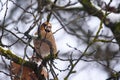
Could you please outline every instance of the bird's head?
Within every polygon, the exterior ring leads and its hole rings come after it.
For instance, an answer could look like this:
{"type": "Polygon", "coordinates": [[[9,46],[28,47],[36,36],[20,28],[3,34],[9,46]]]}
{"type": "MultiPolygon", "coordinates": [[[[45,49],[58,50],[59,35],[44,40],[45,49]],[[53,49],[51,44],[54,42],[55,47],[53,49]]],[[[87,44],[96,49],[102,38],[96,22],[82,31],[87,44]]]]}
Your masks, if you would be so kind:
{"type": "Polygon", "coordinates": [[[50,33],[51,35],[52,31],[51,30],[52,26],[49,22],[45,22],[39,27],[38,31],[35,33],[35,37],[36,35],[37,37],[42,35],[43,37],[46,33],[50,33]]]}
{"type": "Polygon", "coordinates": [[[46,32],[51,32],[52,25],[48,22],[45,22],[41,25],[40,30],[44,30],[46,32]]]}

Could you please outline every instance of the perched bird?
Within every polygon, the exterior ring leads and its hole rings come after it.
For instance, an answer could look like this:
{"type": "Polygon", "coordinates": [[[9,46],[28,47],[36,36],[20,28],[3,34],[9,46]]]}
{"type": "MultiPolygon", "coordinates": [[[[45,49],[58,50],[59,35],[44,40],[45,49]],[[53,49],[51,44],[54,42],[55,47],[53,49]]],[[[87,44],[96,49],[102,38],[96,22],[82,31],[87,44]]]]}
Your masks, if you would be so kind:
{"type": "MultiPolygon", "coordinates": [[[[57,52],[57,50],[55,40],[53,34],[51,30],[52,27],[50,23],[48,22],[43,23],[41,26],[40,26],[38,31],[34,34],[39,36],[33,40],[35,50],[36,54],[35,58],[36,57],[39,58],[35,60],[40,60],[36,62],[40,62],[39,61],[41,62],[41,59],[46,57],[47,56],[51,53],[53,54],[53,57],[57,52]]],[[[19,64],[12,62],[11,65],[11,74],[14,75],[13,78],[13,80],[38,80],[38,77],[32,69],[28,67],[24,66],[22,66],[19,64]]],[[[48,73],[44,67],[41,67],[40,74],[44,76],[46,78],[48,78],[49,74],[48,76],[48,73]]]]}
{"type": "Polygon", "coordinates": [[[37,54],[36,57],[40,58],[40,55],[43,59],[44,58],[50,54],[51,53],[54,55],[58,52],[57,51],[55,40],[53,34],[51,30],[52,26],[49,22],[44,22],[39,28],[39,30],[34,34],[39,36],[35,39],[33,41],[36,54],[37,54]],[[50,52],[51,50],[52,52],[50,52]]]}

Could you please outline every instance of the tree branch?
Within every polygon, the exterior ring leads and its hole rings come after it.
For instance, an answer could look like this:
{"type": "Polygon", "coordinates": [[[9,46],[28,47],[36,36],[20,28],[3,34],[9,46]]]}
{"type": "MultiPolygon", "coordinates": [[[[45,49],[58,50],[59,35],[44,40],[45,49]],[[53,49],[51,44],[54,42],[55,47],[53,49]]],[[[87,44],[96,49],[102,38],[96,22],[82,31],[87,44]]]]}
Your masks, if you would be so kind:
{"type": "Polygon", "coordinates": [[[1,55],[8,59],[9,60],[10,60],[18,64],[23,64],[25,66],[30,68],[34,70],[36,69],[37,65],[36,63],[24,60],[21,58],[12,53],[10,50],[6,50],[2,47],[0,45],[0,55],[1,55]]]}
{"type": "MultiPolygon", "coordinates": [[[[101,21],[102,19],[105,15],[102,11],[103,10],[99,10],[93,5],[92,4],[90,1],[91,0],[78,0],[83,6],[86,12],[88,12],[88,14],[98,17],[101,21]]],[[[106,26],[106,27],[110,28],[114,35],[116,40],[117,40],[118,45],[120,46],[120,38],[119,33],[120,35],[119,31],[120,33],[120,21],[118,22],[114,22],[116,23],[111,22],[107,17],[106,20],[105,18],[103,22],[106,26]]],[[[108,5],[109,6],[111,2],[111,0],[108,5]]]]}

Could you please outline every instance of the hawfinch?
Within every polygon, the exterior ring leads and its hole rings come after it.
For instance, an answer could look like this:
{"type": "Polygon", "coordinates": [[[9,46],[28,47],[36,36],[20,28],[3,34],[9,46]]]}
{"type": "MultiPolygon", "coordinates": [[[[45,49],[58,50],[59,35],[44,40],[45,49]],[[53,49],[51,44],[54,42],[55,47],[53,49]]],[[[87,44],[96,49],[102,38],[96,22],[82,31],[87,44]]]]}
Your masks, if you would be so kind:
{"type": "Polygon", "coordinates": [[[39,30],[34,34],[39,36],[37,38],[33,40],[35,51],[37,55],[35,56],[38,57],[40,60],[40,55],[43,59],[44,58],[50,54],[51,49],[52,47],[52,53],[54,56],[56,52],[57,53],[56,45],[55,40],[53,34],[51,30],[52,26],[49,22],[44,22],[39,28],[39,30]]]}

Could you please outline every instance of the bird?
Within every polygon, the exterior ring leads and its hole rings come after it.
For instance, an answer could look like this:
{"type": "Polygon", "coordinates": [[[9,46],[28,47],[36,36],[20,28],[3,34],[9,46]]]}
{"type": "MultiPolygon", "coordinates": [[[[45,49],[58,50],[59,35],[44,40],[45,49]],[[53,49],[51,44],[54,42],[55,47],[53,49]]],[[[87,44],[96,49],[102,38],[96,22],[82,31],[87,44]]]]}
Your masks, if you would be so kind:
{"type": "Polygon", "coordinates": [[[53,56],[57,53],[57,49],[55,39],[54,37],[51,28],[52,30],[52,26],[49,22],[45,22],[40,26],[39,27],[36,33],[34,34],[38,36],[38,37],[33,40],[35,51],[36,53],[36,57],[40,59],[40,58],[44,58],[48,56],[48,54],[49,56],[51,52],[53,55],[53,56]]]}
{"type": "MultiPolygon", "coordinates": [[[[34,46],[36,54],[35,58],[36,57],[39,58],[35,60],[39,60],[39,62],[42,62],[41,59],[47,57],[51,52],[53,55],[53,56],[57,53],[57,49],[55,39],[53,35],[52,30],[51,31],[52,25],[48,22],[44,22],[40,27],[39,25],[38,31],[34,34],[39,36],[37,36],[37,37],[33,39],[34,46]]],[[[35,74],[34,70],[33,70],[30,68],[25,66],[21,66],[21,65],[14,62],[12,62],[11,65],[11,72],[13,76],[14,74],[13,80],[38,80],[38,76],[35,74]],[[22,68],[22,72],[21,70],[22,68]]],[[[42,75],[46,78],[48,78],[49,74],[48,76],[48,71],[44,68],[46,67],[42,67],[40,71],[41,76],[42,75]]]]}

